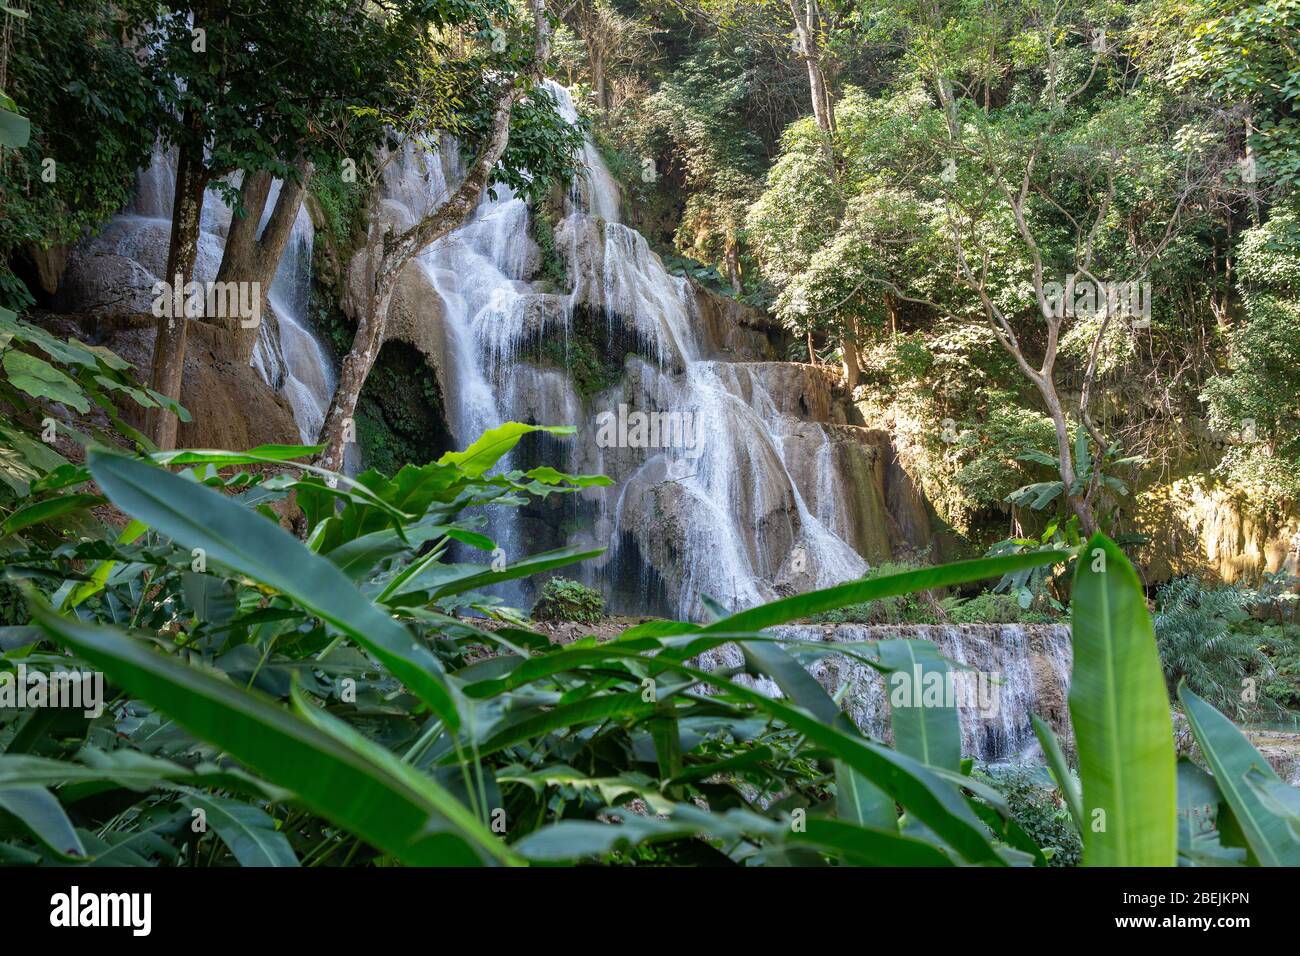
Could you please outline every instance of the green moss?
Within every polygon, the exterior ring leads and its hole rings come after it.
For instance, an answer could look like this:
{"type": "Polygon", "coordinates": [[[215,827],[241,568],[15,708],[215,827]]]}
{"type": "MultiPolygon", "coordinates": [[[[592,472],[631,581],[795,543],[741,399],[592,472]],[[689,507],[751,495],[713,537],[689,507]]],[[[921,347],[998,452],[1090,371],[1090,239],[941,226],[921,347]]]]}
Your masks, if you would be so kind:
{"type": "Polygon", "coordinates": [[[547,581],[533,608],[532,615],[535,620],[576,622],[590,624],[599,621],[604,611],[603,599],[600,592],[568,578],[554,577],[547,581]]]}
{"type": "Polygon", "coordinates": [[[324,214],[326,227],[330,234],[330,238],[345,263],[360,239],[364,237],[366,202],[365,188],[358,182],[345,182],[338,171],[328,170],[317,170],[312,176],[309,188],[324,214]]]}
{"type": "Polygon", "coordinates": [[[435,374],[418,351],[405,343],[389,342],[384,345],[360,395],[356,412],[357,438],[366,465],[391,475],[406,463],[423,464],[440,456],[454,444],[447,428],[441,390],[435,374]]]}
{"type": "Polygon", "coordinates": [[[552,335],[535,344],[528,357],[538,364],[551,366],[565,371],[581,398],[587,399],[616,385],[622,377],[626,355],[639,352],[637,344],[626,332],[624,323],[607,321],[603,313],[579,307],[574,313],[567,336],[552,335]]]}
{"type": "Polygon", "coordinates": [[[555,244],[553,224],[544,212],[529,217],[529,229],[541,252],[541,267],[533,278],[551,284],[556,291],[568,289],[569,281],[566,265],[555,244]]]}

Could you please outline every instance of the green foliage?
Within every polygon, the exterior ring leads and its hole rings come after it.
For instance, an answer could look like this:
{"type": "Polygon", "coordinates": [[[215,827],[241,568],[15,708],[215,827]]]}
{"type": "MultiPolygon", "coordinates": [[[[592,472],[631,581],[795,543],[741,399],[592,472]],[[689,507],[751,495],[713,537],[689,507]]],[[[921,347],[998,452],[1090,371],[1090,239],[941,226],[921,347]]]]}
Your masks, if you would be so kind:
{"type": "Polygon", "coordinates": [[[0,426],[0,553],[13,552],[35,542],[48,543],[81,526],[86,512],[104,500],[89,490],[87,477],[75,467],[67,456],[88,447],[134,440],[144,447],[153,446],[122,419],[114,398],[119,395],[144,408],[167,406],[188,422],[188,413],[170,400],[133,382],[129,364],[104,347],[89,346],[75,338],[62,339],[0,307],[0,408],[4,419],[0,426]]]}
{"type": "MultiPolygon", "coordinates": [[[[933,599],[917,594],[905,594],[874,601],[853,604],[816,614],[809,619],[811,623],[900,624],[930,624],[939,622],[936,603],[933,599]]],[[[862,580],[869,580],[916,570],[920,565],[906,562],[881,562],[867,571],[862,580]]]]}
{"type": "Polygon", "coordinates": [[[1247,231],[1241,239],[1239,264],[1244,315],[1229,331],[1230,358],[1228,370],[1207,382],[1203,397],[1208,403],[1210,425],[1233,441],[1219,468],[1245,498],[1258,506],[1273,507],[1300,499],[1300,413],[1296,385],[1300,380],[1300,213],[1294,200],[1288,207],[1276,209],[1267,223],[1247,231]]]}
{"type": "Polygon", "coordinates": [[[555,621],[591,624],[600,620],[604,612],[604,603],[600,592],[571,579],[557,576],[546,581],[532,609],[532,619],[539,621],[555,621]]]}
{"type": "Polygon", "coordinates": [[[0,193],[6,213],[0,218],[0,305],[20,310],[33,302],[29,291],[10,270],[14,256],[78,241],[86,229],[94,229],[126,203],[137,166],[146,159],[153,142],[154,99],[140,62],[115,39],[118,13],[114,5],[98,0],[72,0],[59,4],[34,4],[27,20],[15,24],[5,40],[11,44],[6,57],[7,89],[0,93],[0,104],[13,103],[30,123],[30,139],[21,149],[0,149],[0,193]]]}
{"type": "MultiPolygon", "coordinates": [[[[810,648],[776,646],[756,630],[856,603],[960,584],[1063,557],[1056,551],[905,571],[780,600],[702,625],[650,620],[603,644],[589,638],[561,646],[516,625],[484,630],[456,610],[496,611],[482,587],[584,558],[581,552],[533,556],[501,569],[445,563],[451,540],[490,550],[468,503],[516,504],[530,496],[570,492],[602,480],[544,469],[487,476],[492,467],[533,427],[510,424],[433,463],[386,478],[372,470],[354,480],[287,463],[310,448],[168,453],[147,460],[93,455],[90,471],[116,505],[152,527],[145,547],[122,543],[95,552],[116,566],[86,587],[63,587],[29,596],[44,635],[76,656],[56,658],[62,665],[103,668],[125,705],[59,729],[53,752],[25,753],[24,714],[3,715],[0,790],[38,788],[30,802],[6,805],[29,825],[7,845],[35,861],[74,846],[78,859],[125,864],[293,863],[684,862],[700,858],[746,865],[831,861],[846,864],[1046,863],[1038,843],[1064,846],[1059,819],[1029,798],[1012,803],[958,765],[956,709],[924,706],[895,716],[896,751],[863,737],[800,664],[810,648]],[[794,707],[686,662],[704,650],[739,639],[750,670],[775,680],[794,707]],[[97,805],[71,799],[80,783],[118,790],[134,809],[107,832],[97,805]],[[293,492],[310,529],[306,544],[285,533],[262,511],[267,501],[293,492]],[[187,818],[195,806],[206,808],[214,826],[197,839],[157,822],[187,818]],[[228,755],[220,767],[204,760],[200,741],[228,755]],[[688,693],[698,681],[712,686],[710,696],[688,693]],[[237,470],[279,464],[282,474],[237,470]],[[819,765],[835,768],[833,788],[819,765]],[[195,572],[196,552],[211,560],[195,572]]],[[[949,666],[926,641],[838,647],[888,671],[949,666]]],[[[66,574],[59,554],[32,552],[26,562],[66,574]]],[[[1096,664],[1112,667],[1113,640],[1096,648],[1096,664]]],[[[1084,793],[1101,772],[1084,760],[1084,793]]],[[[1077,668],[1095,666],[1076,649],[1077,668]]]]}
{"type": "MultiPolygon", "coordinates": [[[[1177,34],[1188,37],[1184,48],[1177,50],[1169,71],[1171,81],[1178,85],[1199,84],[1219,99],[1249,103],[1256,112],[1250,143],[1259,157],[1259,174],[1289,185],[1300,179],[1300,123],[1296,103],[1300,82],[1300,70],[1293,52],[1280,38],[1300,33],[1300,8],[1289,0],[1199,0],[1181,11],[1177,34]]],[[[1158,11],[1173,4],[1167,2],[1154,5],[1158,11]]]]}
{"type": "Polygon", "coordinates": [[[949,597],[942,600],[939,605],[948,621],[955,624],[1005,623],[1012,624],[1029,624],[1062,623],[1064,618],[1059,614],[1037,609],[1023,607],[1018,599],[1009,594],[985,592],[970,598],[949,597]]]}
{"type": "Polygon", "coordinates": [[[314,171],[310,184],[311,193],[319,203],[326,221],[325,225],[331,241],[336,244],[342,261],[347,262],[358,241],[364,238],[365,224],[364,219],[366,198],[364,189],[357,183],[344,181],[340,171],[327,167],[314,171]]]}
{"type": "Polygon", "coordinates": [[[1078,753],[1084,818],[1083,859],[1085,865],[1171,866],[1176,862],[1177,848],[1175,761],[1170,707],[1162,676],[1155,638],[1138,578],[1122,552],[1100,533],[1089,540],[1076,563],[1071,617],[1073,664],[1068,704],[1078,753]]]}
{"type": "Polygon", "coordinates": [[[1082,856],[1082,846],[1079,834],[1059,793],[1040,769],[1017,766],[998,766],[975,775],[986,778],[1006,800],[1014,819],[1031,839],[1046,852],[1050,850],[1049,865],[1056,867],[1078,866],[1082,856]]]}
{"type": "MultiPolygon", "coordinates": [[[[1250,590],[1240,586],[1207,587],[1192,576],[1171,580],[1156,592],[1158,612],[1152,617],[1167,685],[1171,695],[1181,683],[1218,709],[1240,720],[1279,717],[1285,704],[1274,699],[1269,688],[1275,689],[1276,671],[1258,636],[1242,627],[1254,598],[1250,590]],[[1245,693],[1250,686],[1259,685],[1258,693],[1245,693]]],[[[1283,694],[1284,699],[1294,698],[1294,694],[1283,694]]]]}
{"type": "Polygon", "coordinates": [[[418,464],[435,458],[451,448],[452,440],[445,423],[447,419],[442,393],[436,374],[417,350],[398,342],[387,342],[383,346],[359,397],[355,418],[358,442],[363,459],[367,465],[385,473],[395,473],[406,463],[418,464]]]}
{"type": "Polygon", "coordinates": [[[564,258],[555,245],[554,229],[550,220],[546,215],[535,212],[529,219],[529,227],[541,253],[541,267],[536,278],[548,283],[556,293],[569,288],[569,279],[564,258]]]}

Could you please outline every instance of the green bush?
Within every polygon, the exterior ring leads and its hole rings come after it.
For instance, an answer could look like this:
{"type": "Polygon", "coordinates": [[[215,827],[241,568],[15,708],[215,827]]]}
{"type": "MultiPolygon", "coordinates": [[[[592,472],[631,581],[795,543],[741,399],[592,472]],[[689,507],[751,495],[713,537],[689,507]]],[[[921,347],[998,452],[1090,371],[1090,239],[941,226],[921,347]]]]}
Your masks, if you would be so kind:
{"type": "Polygon", "coordinates": [[[597,622],[603,615],[604,607],[601,592],[565,577],[554,577],[546,582],[533,608],[532,615],[535,620],[575,622],[588,624],[597,622]]]}
{"type": "Polygon", "coordinates": [[[1158,612],[1152,617],[1163,668],[1171,693],[1181,681],[1217,708],[1243,719],[1263,711],[1275,717],[1281,708],[1267,695],[1257,695],[1253,702],[1243,692],[1246,679],[1252,676],[1272,680],[1274,667],[1247,623],[1251,592],[1238,586],[1208,588],[1193,577],[1174,579],[1157,591],[1158,612]]]}
{"type": "Polygon", "coordinates": [[[1041,623],[1057,623],[1064,619],[1042,611],[1022,608],[1019,602],[1011,594],[985,592],[970,598],[951,597],[943,599],[940,604],[949,621],[958,624],[987,623],[991,624],[1012,623],[1030,624],[1041,623]]]}
{"type": "MultiPolygon", "coordinates": [[[[855,604],[814,615],[809,619],[812,623],[827,624],[932,624],[942,622],[937,603],[923,594],[910,594],[855,604]]],[[[908,562],[883,562],[871,569],[863,576],[864,580],[916,570],[918,565],[908,562]]]]}
{"type": "Polygon", "coordinates": [[[1081,861],[1082,844],[1059,792],[1041,770],[1023,766],[990,767],[977,775],[986,778],[1005,798],[1014,818],[1040,848],[1053,850],[1048,865],[1059,867],[1073,867],[1081,861]]]}

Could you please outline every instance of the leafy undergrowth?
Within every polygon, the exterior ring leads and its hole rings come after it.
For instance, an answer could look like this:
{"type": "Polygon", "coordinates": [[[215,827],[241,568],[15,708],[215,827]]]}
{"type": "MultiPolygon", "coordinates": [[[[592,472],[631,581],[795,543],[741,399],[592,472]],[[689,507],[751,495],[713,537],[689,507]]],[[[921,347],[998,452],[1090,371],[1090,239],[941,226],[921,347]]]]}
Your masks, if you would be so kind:
{"type": "Polygon", "coordinates": [[[604,863],[614,865],[1040,865],[1069,859],[1068,828],[1080,837],[1083,865],[1171,865],[1176,862],[1300,864],[1295,795],[1228,720],[1184,686],[1177,693],[1206,767],[1176,763],[1169,702],[1143,593],[1122,551],[1100,534],[1073,550],[1042,550],[876,575],[696,623],[648,620],[614,635],[556,642],[486,594],[500,583],[552,572],[600,553],[564,548],[499,564],[483,512],[608,482],[549,468],[490,473],[535,426],[509,423],[426,465],[350,478],[301,463],[317,450],[298,446],[124,454],[91,445],[84,464],[31,462],[13,442],[5,450],[32,470],[31,493],[3,501],[4,581],[22,595],[32,622],[0,629],[0,861],[13,864],[357,866],[604,863]],[[1047,724],[1035,722],[1058,797],[987,784],[963,757],[956,701],[917,694],[891,705],[892,748],[863,734],[806,670],[826,653],[848,655],[903,681],[946,677],[953,666],[926,640],[777,644],[764,629],[835,611],[986,581],[1032,567],[1074,563],[1072,710],[1077,778],[1047,724]],[[745,672],[772,680],[783,694],[774,699],[732,673],[700,671],[697,655],[731,641],[743,650],[745,672]],[[121,531],[88,526],[86,491],[93,488],[131,520],[121,531]],[[282,529],[271,503],[293,496],[302,514],[304,540],[282,529]],[[32,676],[65,707],[19,700],[13,691],[32,676]],[[451,561],[464,547],[484,553],[482,563],[451,561]]]}
{"type": "MultiPolygon", "coordinates": [[[[970,597],[955,595],[938,598],[928,592],[903,595],[883,600],[852,605],[811,616],[808,622],[820,624],[859,624],[870,625],[893,624],[1026,624],[1065,623],[1065,615],[1023,606],[1016,598],[1008,594],[984,591],[970,597]]],[[[865,577],[870,578],[915,571],[920,565],[901,562],[883,562],[868,571],[865,577]]]]}

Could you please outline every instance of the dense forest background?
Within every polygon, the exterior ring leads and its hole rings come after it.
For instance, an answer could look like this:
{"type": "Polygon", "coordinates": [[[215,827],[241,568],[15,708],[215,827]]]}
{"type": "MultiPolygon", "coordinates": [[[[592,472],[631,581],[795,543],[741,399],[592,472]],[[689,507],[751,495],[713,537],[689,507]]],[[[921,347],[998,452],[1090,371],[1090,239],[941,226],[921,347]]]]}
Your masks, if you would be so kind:
{"type": "Polygon", "coordinates": [[[1286,510],[1297,498],[1297,282],[1300,266],[1294,184],[1299,171],[1294,4],[1159,3],[1111,4],[576,4],[556,45],[568,78],[589,86],[595,130],[636,205],[637,224],[663,251],[703,263],[712,282],[776,314],[797,337],[791,359],[841,362],[847,379],[902,436],[910,463],[948,519],[960,530],[995,534],[1008,528],[1008,494],[1033,486],[1016,504],[1042,508],[1042,465],[1072,454],[1057,443],[1051,405],[1082,411],[1099,453],[1094,501],[1102,512],[1126,505],[1120,493],[1197,474],[1255,511],[1286,510]],[[1146,284],[1143,316],[1093,306],[1058,334],[1042,318],[1043,282],[1066,283],[1073,274],[1082,283],[1146,284]]]}

